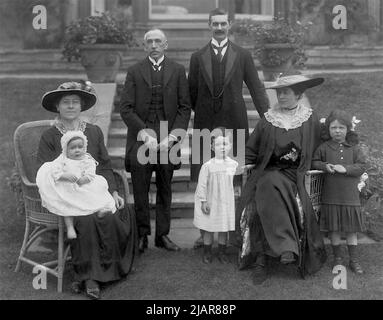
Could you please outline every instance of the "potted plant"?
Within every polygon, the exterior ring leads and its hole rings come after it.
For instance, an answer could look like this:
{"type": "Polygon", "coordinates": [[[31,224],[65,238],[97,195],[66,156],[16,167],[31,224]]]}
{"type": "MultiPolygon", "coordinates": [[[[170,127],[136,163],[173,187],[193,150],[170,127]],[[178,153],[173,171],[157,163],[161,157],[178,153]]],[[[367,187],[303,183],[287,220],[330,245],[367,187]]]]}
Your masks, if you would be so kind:
{"type": "Polygon", "coordinates": [[[276,18],[272,21],[262,23],[249,19],[238,21],[233,28],[234,33],[236,38],[246,38],[252,42],[256,57],[260,62],[264,75],[265,80],[272,81],[281,73],[285,73],[293,68],[297,66],[303,66],[307,59],[303,47],[305,31],[306,27],[302,25],[299,21],[293,24],[288,22],[282,18],[276,18]]]}
{"type": "Polygon", "coordinates": [[[76,60],[80,60],[86,71],[90,81],[95,82],[114,82],[119,69],[122,63],[122,54],[127,48],[137,46],[137,44],[134,33],[126,19],[119,19],[107,11],[100,16],[90,16],[76,21],[67,26],[65,33],[65,40],[63,52],[63,56],[69,61],[76,60]]]}

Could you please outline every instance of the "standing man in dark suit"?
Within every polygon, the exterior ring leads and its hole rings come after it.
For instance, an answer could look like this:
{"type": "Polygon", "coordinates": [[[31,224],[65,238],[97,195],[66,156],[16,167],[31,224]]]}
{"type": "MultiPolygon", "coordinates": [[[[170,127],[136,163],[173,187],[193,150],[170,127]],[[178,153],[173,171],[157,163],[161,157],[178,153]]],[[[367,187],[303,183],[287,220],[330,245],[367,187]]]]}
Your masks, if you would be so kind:
{"type": "MultiPolygon", "coordinates": [[[[209,26],[212,36],[211,41],[204,47],[191,55],[188,81],[189,79],[189,84],[192,108],[195,112],[193,129],[207,129],[212,130],[218,127],[224,127],[228,129],[233,129],[233,155],[244,159],[244,155],[237,154],[237,139],[238,129],[244,130],[245,141],[241,141],[244,145],[249,136],[247,111],[242,92],[244,81],[248,88],[255,107],[261,117],[268,110],[269,102],[263,84],[260,80],[250,52],[240,47],[228,40],[228,33],[231,26],[227,12],[221,9],[215,9],[209,13],[209,26]]],[[[199,153],[200,162],[191,164],[191,181],[197,181],[200,169],[204,158],[202,144],[198,148],[193,140],[192,153],[199,153]]]]}
{"type": "Polygon", "coordinates": [[[125,164],[126,170],[131,172],[134,199],[139,237],[139,252],[144,252],[148,245],[148,237],[151,233],[149,203],[149,191],[152,174],[155,170],[157,191],[156,202],[156,220],[155,245],[171,251],[178,251],[179,247],[170,240],[167,236],[170,230],[170,213],[172,196],[171,185],[173,170],[179,168],[170,161],[163,161],[164,157],[168,160],[169,150],[183,138],[178,136],[172,131],[182,129],[186,132],[191,112],[188,86],[184,67],[166,57],[164,53],[168,46],[165,34],[160,29],[154,29],[146,33],[144,37],[144,46],[148,56],[128,69],[120,107],[121,116],[128,128],[125,164]],[[141,151],[145,149],[156,156],[155,161],[145,162],[141,151]]]}

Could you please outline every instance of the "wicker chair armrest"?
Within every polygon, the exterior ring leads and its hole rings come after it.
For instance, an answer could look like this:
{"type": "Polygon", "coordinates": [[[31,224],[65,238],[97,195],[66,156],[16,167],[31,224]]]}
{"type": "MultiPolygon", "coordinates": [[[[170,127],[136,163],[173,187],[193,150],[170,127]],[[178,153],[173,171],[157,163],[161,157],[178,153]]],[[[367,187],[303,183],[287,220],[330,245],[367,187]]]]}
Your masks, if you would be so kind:
{"type": "Polygon", "coordinates": [[[246,182],[248,177],[251,173],[251,171],[255,168],[255,164],[248,164],[243,167],[243,171],[244,170],[242,174],[242,187],[244,186],[246,182]]]}
{"type": "Polygon", "coordinates": [[[25,186],[31,188],[35,188],[33,187],[37,188],[37,187],[36,183],[33,183],[29,181],[26,177],[21,177],[22,181],[22,182],[25,186]]]}
{"type": "Polygon", "coordinates": [[[124,170],[121,170],[113,169],[113,171],[116,181],[118,187],[117,190],[124,199],[126,204],[127,202],[128,204],[129,194],[130,194],[129,189],[129,185],[128,183],[126,174],[124,170]]]}
{"type": "Polygon", "coordinates": [[[322,174],[325,172],[321,170],[309,170],[304,174],[309,175],[317,175],[322,174]]]}

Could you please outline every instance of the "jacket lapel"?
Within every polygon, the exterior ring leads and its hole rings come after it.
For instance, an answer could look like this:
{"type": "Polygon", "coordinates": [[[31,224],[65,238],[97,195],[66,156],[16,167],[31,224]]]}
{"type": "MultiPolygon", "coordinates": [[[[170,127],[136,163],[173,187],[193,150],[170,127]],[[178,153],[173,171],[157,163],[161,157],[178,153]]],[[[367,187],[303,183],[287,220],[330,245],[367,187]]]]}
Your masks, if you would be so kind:
{"type": "Polygon", "coordinates": [[[201,55],[201,60],[203,68],[203,75],[211,93],[213,96],[213,87],[212,68],[211,56],[210,47],[210,41],[209,44],[202,49],[203,51],[201,55]]]}
{"type": "Polygon", "coordinates": [[[145,59],[141,62],[140,71],[144,79],[147,83],[150,89],[152,86],[151,76],[150,73],[151,73],[150,68],[150,62],[147,57],[146,59],[145,59]]]}
{"type": "Polygon", "coordinates": [[[224,86],[228,83],[231,77],[231,76],[236,59],[237,55],[237,53],[233,48],[231,44],[231,42],[229,42],[228,48],[226,53],[227,55],[227,57],[225,69],[225,75],[224,86]]]}
{"type": "Polygon", "coordinates": [[[166,57],[165,58],[163,62],[164,73],[163,78],[163,87],[165,88],[167,85],[174,71],[174,66],[172,62],[166,57]]]}

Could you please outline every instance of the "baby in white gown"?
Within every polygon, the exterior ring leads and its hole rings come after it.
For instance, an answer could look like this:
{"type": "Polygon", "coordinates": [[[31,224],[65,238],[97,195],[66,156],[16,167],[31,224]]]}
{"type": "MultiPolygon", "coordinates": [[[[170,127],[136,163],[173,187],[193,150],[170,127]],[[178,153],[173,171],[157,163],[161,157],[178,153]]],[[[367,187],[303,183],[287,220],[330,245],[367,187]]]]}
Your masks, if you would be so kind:
{"type": "Polygon", "coordinates": [[[42,205],[51,212],[64,217],[67,230],[67,235],[69,239],[73,239],[77,237],[73,224],[73,216],[80,216],[89,215],[97,212],[98,216],[102,217],[107,213],[112,213],[116,212],[115,202],[108,190],[108,184],[105,178],[96,174],[97,161],[87,152],[87,137],[80,131],[69,131],[61,137],[62,154],[53,161],[44,163],[37,172],[36,181],[42,201],[42,205]]]}

